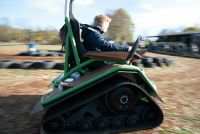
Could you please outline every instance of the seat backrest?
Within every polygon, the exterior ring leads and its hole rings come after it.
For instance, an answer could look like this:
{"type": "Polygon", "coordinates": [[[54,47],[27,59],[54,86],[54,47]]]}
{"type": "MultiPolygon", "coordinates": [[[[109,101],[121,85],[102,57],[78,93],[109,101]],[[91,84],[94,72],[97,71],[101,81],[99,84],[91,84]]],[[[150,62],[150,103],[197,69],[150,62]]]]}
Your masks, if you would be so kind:
{"type": "MultiPolygon", "coordinates": [[[[84,56],[87,51],[86,50],[84,46],[81,41],[80,25],[78,21],[75,18],[72,13],[72,2],[74,1],[71,1],[70,5],[70,9],[69,14],[71,26],[75,41],[77,50],[79,55],[80,61],[81,62],[85,61],[85,57],[84,56]]],[[[64,24],[60,30],[60,36],[62,43],[62,49],[64,48],[66,41],[66,39],[68,32],[67,26],[64,24]]],[[[68,51],[69,57],[69,61],[70,67],[74,67],[76,66],[75,59],[72,48],[72,46],[70,43],[69,48],[69,53],[68,51]]]]}
{"type": "Polygon", "coordinates": [[[87,51],[84,46],[82,42],[81,43],[81,38],[80,25],[78,21],[73,17],[71,18],[70,18],[72,29],[76,44],[76,45],[81,62],[84,58],[84,56],[87,51]]]}
{"type": "Polygon", "coordinates": [[[74,1],[71,1],[70,5],[70,9],[69,13],[70,19],[71,24],[73,33],[75,39],[76,45],[80,59],[80,61],[84,61],[84,56],[87,51],[86,50],[84,46],[81,41],[81,37],[80,26],[79,22],[77,21],[73,15],[72,10],[72,2],[74,1]]]}

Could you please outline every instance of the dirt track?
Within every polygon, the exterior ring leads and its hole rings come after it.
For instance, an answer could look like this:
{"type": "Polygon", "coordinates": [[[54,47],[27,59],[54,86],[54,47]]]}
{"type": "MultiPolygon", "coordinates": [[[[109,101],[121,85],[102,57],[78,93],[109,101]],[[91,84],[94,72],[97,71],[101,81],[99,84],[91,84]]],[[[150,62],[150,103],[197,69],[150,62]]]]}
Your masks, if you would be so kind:
{"type": "MultiPolygon", "coordinates": [[[[178,57],[170,56],[163,56],[176,62],[176,65],[169,67],[150,69],[145,69],[148,76],[158,87],[159,93],[163,100],[164,100],[165,104],[160,104],[164,111],[165,117],[163,124],[159,127],[155,129],[147,131],[141,131],[136,133],[143,133],[147,134],[154,133],[196,133],[196,134],[200,133],[200,66],[200,60],[196,59],[178,57]]],[[[53,70],[18,70],[0,69],[0,120],[0,134],[39,134],[39,125],[42,114],[40,114],[34,117],[30,116],[29,114],[33,107],[35,103],[39,100],[40,96],[46,92],[49,88],[48,86],[50,82],[61,71],[53,70]]],[[[154,56],[159,56],[156,54],[150,54],[147,55],[154,56]]]]}

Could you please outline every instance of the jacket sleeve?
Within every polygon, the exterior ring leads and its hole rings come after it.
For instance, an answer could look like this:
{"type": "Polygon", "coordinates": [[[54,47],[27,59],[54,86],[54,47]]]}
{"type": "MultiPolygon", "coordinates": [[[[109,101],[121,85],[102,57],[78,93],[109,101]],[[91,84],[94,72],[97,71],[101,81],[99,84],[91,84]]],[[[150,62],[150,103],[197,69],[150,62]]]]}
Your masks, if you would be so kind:
{"type": "Polygon", "coordinates": [[[92,44],[96,46],[94,47],[96,47],[102,51],[128,51],[129,47],[126,45],[120,45],[114,42],[108,41],[106,41],[100,33],[96,32],[92,32],[88,35],[87,40],[88,40],[87,42],[92,44]]]}

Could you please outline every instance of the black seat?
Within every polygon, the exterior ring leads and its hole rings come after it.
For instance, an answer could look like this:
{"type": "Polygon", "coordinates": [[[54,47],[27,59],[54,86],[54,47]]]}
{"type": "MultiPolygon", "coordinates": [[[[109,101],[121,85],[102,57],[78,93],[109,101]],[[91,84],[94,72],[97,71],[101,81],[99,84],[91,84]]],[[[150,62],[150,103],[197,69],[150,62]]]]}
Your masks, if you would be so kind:
{"type": "Polygon", "coordinates": [[[72,10],[72,2],[71,0],[70,7],[71,5],[69,14],[70,16],[70,20],[72,28],[73,33],[75,40],[78,52],[80,59],[81,62],[85,60],[84,56],[87,51],[81,41],[81,35],[80,28],[80,24],[75,18],[73,15],[72,10]]]}
{"type": "MultiPolygon", "coordinates": [[[[72,29],[76,45],[77,50],[79,55],[80,61],[81,62],[85,61],[87,59],[84,56],[86,53],[87,52],[81,41],[80,25],[78,21],[77,21],[73,15],[72,10],[72,3],[73,3],[71,0],[70,7],[69,16],[72,29]]],[[[63,48],[62,46],[62,50],[65,45],[67,35],[68,31],[67,27],[68,26],[64,25],[63,26],[60,30],[60,36],[62,43],[63,48]]],[[[75,58],[73,54],[72,46],[70,43],[69,48],[69,53],[68,51],[69,56],[69,60],[70,68],[72,68],[76,66],[75,58]]],[[[71,43],[71,42],[72,41],[68,42],[71,43]]]]}

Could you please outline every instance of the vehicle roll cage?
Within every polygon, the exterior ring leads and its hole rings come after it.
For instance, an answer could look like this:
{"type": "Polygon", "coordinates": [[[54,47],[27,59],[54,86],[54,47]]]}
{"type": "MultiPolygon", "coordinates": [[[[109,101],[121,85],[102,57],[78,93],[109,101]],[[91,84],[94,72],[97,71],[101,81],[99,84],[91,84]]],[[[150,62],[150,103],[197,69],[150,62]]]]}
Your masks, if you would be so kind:
{"type": "MultiPolygon", "coordinates": [[[[125,72],[136,73],[149,85],[151,94],[152,95],[160,100],[160,99],[157,93],[156,87],[146,76],[143,69],[135,66],[125,65],[120,65],[123,63],[127,64],[127,62],[131,62],[134,58],[136,58],[134,54],[135,54],[138,44],[140,37],[136,41],[133,46],[134,46],[130,52],[131,53],[116,51],[118,52],[91,52],[89,51],[87,52],[81,41],[80,36],[80,25],[78,21],[74,18],[72,11],[72,5],[74,1],[75,0],[66,0],[65,3],[65,24],[67,31],[64,48],[65,52],[64,72],[59,75],[58,77],[53,80],[51,84],[53,89],[54,90],[58,89],[59,84],[65,83],[65,80],[70,77],[71,74],[75,72],[81,72],[82,76],[86,76],[88,72],[85,68],[89,65],[96,61],[109,61],[117,63],[116,65],[111,68],[106,70],[100,74],[88,79],[84,81],[78,85],[65,91],[61,95],[56,97],[51,100],[45,101],[41,98],[41,104],[45,105],[48,104],[56,99],[74,91],[84,87],[93,82],[95,82],[116,72],[125,71],[125,72]],[[76,62],[72,64],[71,61],[76,62]]],[[[98,69],[88,73],[93,73],[98,70],[98,69]]]]}
{"type": "MultiPolygon", "coordinates": [[[[65,0],[65,25],[67,29],[67,33],[65,41],[64,49],[65,53],[64,74],[62,74],[52,82],[52,86],[58,86],[58,83],[65,80],[68,76],[74,72],[79,71],[80,71],[84,73],[84,69],[83,71],[82,68],[87,66],[92,63],[96,61],[115,61],[121,63],[122,61],[117,59],[107,58],[105,56],[96,58],[93,57],[94,53],[93,52],[91,57],[91,54],[89,57],[91,58],[83,58],[88,54],[86,54],[87,52],[83,45],[82,44],[80,38],[80,25],[73,15],[72,10],[72,8],[74,0],[65,0]],[[72,61],[73,59],[75,61],[75,65],[70,65],[69,62],[70,64],[69,58],[70,60],[69,53],[71,50],[71,56],[73,57],[72,61]]],[[[126,61],[126,59],[123,60],[126,61]]]]}
{"type": "MultiPolygon", "coordinates": [[[[64,48],[65,52],[64,72],[55,79],[53,80],[51,86],[52,84],[53,89],[55,89],[58,87],[59,83],[65,81],[72,73],[76,72],[80,72],[84,75],[86,73],[84,69],[82,68],[86,68],[89,65],[96,61],[109,61],[119,64],[130,62],[135,58],[136,58],[134,54],[135,54],[137,47],[139,43],[140,37],[137,40],[133,45],[133,49],[129,52],[131,53],[117,51],[113,52],[94,52],[86,51],[86,50],[81,41],[80,29],[80,25],[73,15],[72,10],[72,8],[74,0],[66,0],[65,3],[65,24],[67,31],[64,48]],[[73,64],[70,62],[73,61],[73,64]]],[[[131,72],[134,71],[138,72],[141,76],[145,78],[147,82],[151,85],[149,81],[141,69],[137,67],[133,66],[121,66],[117,69],[121,68],[121,70],[127,70],[131,72]]],[[[115,68],[108,70],[108,72],[112,72],[115,68]]]]}

